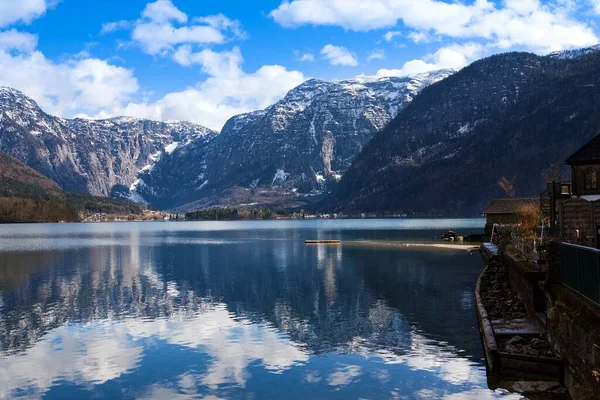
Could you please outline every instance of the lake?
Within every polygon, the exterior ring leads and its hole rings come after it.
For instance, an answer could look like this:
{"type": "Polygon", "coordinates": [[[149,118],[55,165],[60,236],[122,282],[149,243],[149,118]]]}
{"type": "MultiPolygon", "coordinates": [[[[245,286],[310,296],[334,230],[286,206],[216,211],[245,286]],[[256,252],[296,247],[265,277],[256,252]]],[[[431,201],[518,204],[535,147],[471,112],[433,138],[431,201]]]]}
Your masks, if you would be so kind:
{"type": "Polygon", "coordinates": [[[474,284],[484,265],[479,255],[462,250],[360,246],[361,241],[423,241],[435,239],[451,228],[466,234],[483,230],[482,219],[398,219],[394,220],[353,220],[68,224],[0,225],[0,398],[62,398],[161,399],[171,398],[316,399],[482,399],[507,398],[505,392],[489,390],[474,307],[474,284]],[[305,246],[304,239],[340,239],[353,245],[305,246]]]}

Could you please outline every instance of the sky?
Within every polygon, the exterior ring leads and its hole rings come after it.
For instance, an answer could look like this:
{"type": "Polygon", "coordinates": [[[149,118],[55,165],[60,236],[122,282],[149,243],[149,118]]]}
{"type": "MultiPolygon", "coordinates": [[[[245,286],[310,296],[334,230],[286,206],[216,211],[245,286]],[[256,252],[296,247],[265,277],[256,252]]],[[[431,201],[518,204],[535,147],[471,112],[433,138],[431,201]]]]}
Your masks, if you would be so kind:
{"type": "Polygon", "coordinates": [[[527,51],[539,54],[594,45],[600,43],[600,0],[208,0],[0,0],[0,86],[12,87],[35,99],[46,112],[65,117],[107,118],[122,115],[159,120],[187,120],[218,130],[233,115],[265,108],[280,99],[291,89],[310,78],[345,79],[361,76],[385,77],[410,75],[445,68],[459,69],[480,58],[509,51],[527,51]]]}

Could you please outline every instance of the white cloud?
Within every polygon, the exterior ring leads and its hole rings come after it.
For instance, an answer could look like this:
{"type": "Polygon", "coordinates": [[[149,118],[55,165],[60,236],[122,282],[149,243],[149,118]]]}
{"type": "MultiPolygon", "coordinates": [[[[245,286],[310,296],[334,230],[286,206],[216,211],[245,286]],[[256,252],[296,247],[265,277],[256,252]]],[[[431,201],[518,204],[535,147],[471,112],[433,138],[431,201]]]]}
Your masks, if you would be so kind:
{"type": "Polygon", "coordinates": [[[407,37],[415,43],[419,44],[420,43],[431,41],[431,39],[429,35],[425,32],[412,32],[407,35],[407,37]]]}
{"type": "Polygon", "coordinates": [[[394,37],[398,36],[402,36],[402,32],[398,31],[389,31],[385,33],[383,37],[388,42],[392,41],[394,37]]]}
{"type": "Polygon", "coordinates": [[[284,2],[269,14],[275,21],[285,27],[292,27],[309,24],[314,25],[331,25],[354,31],[365,31],[395,26],[400,21],[406,26],[417,31],[422,31],[457,39],[472,39],[479,38],[502,49],[517,47],[539,52],[545,52],[587,46],[597,43],[598,39],[589,25],[572,18],[569,2],[558,0],[545,4],[538,0],[505,0],[500,7],[488,0],[477,0],[468,5],[457,2],[449,3],[439,0],[357,0],[293,0],[284,2]]]}
{"type": "Polygon", "coordinates": [[[189,19],[187,15],[175,7],[170,0],[158,0],[152,3],[148,3],[140,19],[136,21],[132,34],[132,39],[141,46],[144,51],[153,55],[166,55],[172,52],[176,46],[184,44],[197,45],[221,44],[227,41],[226,33],[230,32],[235,37],[244,37],[238,22],[230,20],[222,14],[211,16],[195,18],[191,24],[187,24],[189,19]]]}
{"type": "Polygon", "coordinates": [[[295,50],[294,53],[295,58],[299,61],[304,62],[313,62],[316,60],[315,59],[314,55],[310,52],[300,52],[299,50],[295,50]]]}
{"type": "Polygon", "coordinates": [[[596,14],[600,15],[600,0],[589,0],[591,5],[593,9],[596,14]]]}
{"type": "Polygon", "coordinates": [[[96,112],[102,108],[113,107],[127,100],[140,88],[132,70],[113,65],[104,60],[88,57],[83,53],[59,63],[49,60],[40,51],[35,49],[37,40],[36,36],[12,30],[0,33],[0,85],[17,88],[36,100],[47,112],[63,115],[68,115],[80,112],[96,112]]]}
{"type": "Polygon", "coordinates": [[[225,31],[229,30],[235,37],[241,39],[245,39],[246,35],[242,28],[240,23],[236,20],[232,20],[222,14],[194,18],[194,22],[197,22],[206,24],[220,30],[225,31]]]}
{"type": "Polygon", "coordinates": [[[218,52],[208,49],[193,53],[191,46],[185,45],[178,48],[172,57],[179,63],[186,66],[199,65],[203,72],[209,75],[207,79],[183,91],[170,93],[155,102],[129,103],[125,105],[103,110],[93,117],[103,118],[118,115],[123,115],[160,120],[185,120],[198,123],[217,130],[233,115],[265,108],[283,97],[288,91],[297,86],[306,79],[300,71],[290,71],[280,65],[266,65],[251,73],[245,73],[241,67],[243,57],[238,47],[228,51],[218,52]]]}
{"type": "Polygon", "coordinates": [[[225,384],[245,387],[250,375],[247,368],[255,361],[259,361],[265,369],[275,373],[284,371],[308,360],[308,356],[298,344],[284,337],[267,324],[252,324],[242,318],[234,319],[224,304],[218,304],[210,307],[192,318],[186,315],[176,315],[168,319],[142,323],[136,322],[127,325],[129,335],[137,340],[144,338],[159,338],[171,344],[194,349],[199,348],[210,356],[211,362],[203,375],[195,377],[191,375],[183,376],[178,380],[179,388],[184,390],[199,384],[213,389],[225,384]],[[258,336],[261,340],[257,341],[258,336]]]}
{"type": "Polygon", "coordinates": [[[0,0],[0,28],[4,27],[17,22],[30,23],[44,14],[57,1],[37,0],[0,0]]]}
{"type": "Polygon", "coordinates": [[[346,48],[341,46],[336,46],[331,44],[327,44],[322,48],[321,53],[325,59],[329,61],[331,65],[354,66],[358,66],[358,61],[355,54],[351,52],[346,48]]]}
{"type": "Polygon", "coordinates": [[[136,368],[142,357],[143,348],[132,341],[123,329],[115,325],[111,326],[95,323],[87,326],[74,326],[66,325],[51,330],[31,347],[21,353],[0,358],[0,368],[3,372],[0,376],[0,398],[9,398],[15,395],[16,390],[27,388],[29,398],[42,398],[58,379],[81,384],[101,384],[114,379],[136,368]]]}
{"type": "Polygon", "coordinates": [[[432,54],[428,55],[423,59],[416,59],[405,63],[401,69],[382,69],[377,72],[377,77],[384,77],[395,76],[400,77],[443,69],[460,69],[479,58],[480,58],[484,49],[481,45],[473,43],[462,45],[453,45],[442,48],[432,54]]]}
{"type": "Polygon", "coordinates": [[[381,60],[385,59],[385,51],[381,49],[373,49],[369,54],[367,58],[367,61],[377,60],[381,60]]]}
{"type": "Polygon", "coordinates": [[[328,376],[327,381],[328,385],[333,386],[345,386],[353,382],[357,377],[361,375],[361,367],[356,365],[346,365],[346,366],[338,368],[334,371],[328,376]]]}
{"type": "Polygon", "coordinates": [[[121,30],[126,30],[130,29],[133,25],[133,21],[123,20],[119,20],[121,21],[108,22],[103,24],[101,28],[101,34],[106,34],[121,30]]]}
{"type": "Polygon", "coordinates": [[[172,20],[182,23],[186,23],[188,19],[187,15],[174,6],[171,0],[157,0],[154,2],[148,3],[142,13],[142,17],[146,18],[149,20],[161,23],[166,23],[172,20]]]}
{"type": "Polygon", "coordinates": [[[36,35],[20,32],[14,29],[6,31],[0,31],[0,51],[3,50],[22,51],[26,52],[33,51],[37,47],[37,43],[38,39],[36,35]]]}
{"type": "MultiPolygon", "coordinates": [[[[160,120],[185,120],[195,122],[218,130],[233,115],[268,107],[306,79],[300,71],[290,71],[279,65],[265,65],[250,74],[241,69],[243,58],[239,48],[219,52],[206,48],[196,51],[192,47],[213,36],[217,40],[225,39],[221,32],[226,31],[240,38],[244,35],[237,21],[233,21],[222,15],[194,18],[190,26],[174,27],[173,23],[187,23],[190,19],[168,0],[159,0],[147,5],[135,27],[132,35],[140,39],[140,43],[149,52],[168,56],[180,65],[191,66],[198,65],[208,77],[182,91],[169,93],[154,101],[147,98],[141,99],[140,87],[132,69],[117,66],[107,61],[91,57],[86,50],[59,62],[48,59],[37,47],[37,36],[15,30],[0,31],[0,85],[14,87],[34,99],[47,112],[65,117],[73,116],[106,118],[123,115],[160,120]],[[209,36],[202,36],[202,32],[210,32],[209,36]],[[158,31],[152,31],[152,27],[158,27],[158,31]]],[[[127,29],[128,21],[119,21],[103,25],[103,32],[107,33],[119,29],[127,29]]]]}

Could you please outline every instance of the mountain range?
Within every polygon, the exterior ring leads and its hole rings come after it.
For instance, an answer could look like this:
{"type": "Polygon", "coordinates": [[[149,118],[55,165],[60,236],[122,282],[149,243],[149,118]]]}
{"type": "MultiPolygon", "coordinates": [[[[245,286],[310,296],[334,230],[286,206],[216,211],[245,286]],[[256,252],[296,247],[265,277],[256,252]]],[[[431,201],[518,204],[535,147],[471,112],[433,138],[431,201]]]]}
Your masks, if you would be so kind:
{"type": "Polygon", "coordinates": [[[206,136],[215,136],[216,132],[195,124],[184,122],[158,122],[124,117],[104,120],[66,119],[48,115],[33,100],[16,90],[9,88],[0,88],[0,150],[18,159],[59,184],[64,190],[101,196],[111,196],[115,190],[133,185],[141,171],[148,169],[161,157],[173,151],[176,147],[206,136]]]}
{"type": "Polygon", "coordinates": [[[310,80],[289,92],[285,98],[264,110],[236,116],[230,119],[219,134],[199,125],[183,122],[159,122],[123,117],[104,120],[66,119],[48,115],[31,99],[13,89],[0,87],[0,149],[24,162],[70,191],[128,199],[164,209],[180,208],[186,210],[216,205],[292,205],[302,204],[328,191],[331,185],[338,181],[354,159],[377,131],[385,127],[423,88],[452,74],[451,69],[403,78],[364,78],[342,81],[310,80]]]}
{"type": "Polygon", "coordinates": [[[313,208],[320,211],[387,214],[476,215],[491,198],[501,195],[496,183],[501,176],[515,177],[517,194],[536,195],[543,188],[542,171],[555,164],[596,133],[599,125],[600,48],[596,47],[542,56],[525,53],[507,53],[480,60],[460,71],[444,70],[402,78],[359,78],[341,81],[309,80],[289,92],[284,98],[266,109],[232,117],[219,133],[199,125],[185,122],[159,122],[125,117],[102,120],[66,119],[45,114],[34,101],[14,89],[0,87],[0,148],[70,191],[129,199],[163,209],[188,211],[215,206],[313,208]]]}

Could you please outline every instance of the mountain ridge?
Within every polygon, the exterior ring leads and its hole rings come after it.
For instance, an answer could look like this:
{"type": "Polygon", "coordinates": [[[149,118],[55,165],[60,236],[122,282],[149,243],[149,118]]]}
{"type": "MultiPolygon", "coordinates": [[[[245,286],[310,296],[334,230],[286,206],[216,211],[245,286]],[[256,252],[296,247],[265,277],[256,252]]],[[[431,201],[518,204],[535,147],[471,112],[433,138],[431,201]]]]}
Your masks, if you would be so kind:
{"type": "Polygon", "coordinates": [[[381,129],[425,87],[452,74],[454,70],[442,70],[408,77],[367,78],[333,81],[313,79],[304,82],[289,92],[279,101],[263,110],[234,116],[228,120],[218,136],[209,144],[201,143],[186,151],[176,151],[150,174],[141,178],[145,181],[162,182],[159,186],[150,185],[138,191],[141,197],[150,198],[162,207],[186,210],[215,206],[257,205],[270,206],[296,206],[300,203],[313,201],[314,197],[324,195],[341,177],[356,156],[376,132],[381,129]],[[186,195],[176,199],[160,195],[174,192],[168,181],[186,182],[186,195]],[[199,162],[185,174],[175,168],[179,165],[190,165],[191,152],[199,162]],[[179,163],[173,160],[181,156],[179,163]]]}
{"type": "Polygon", "coordinates": [[[600,98],[593,89],[600,86],[599,52],[593,51],[576,58],[561,58],[523,53],[508,53],[479,60],[445,80],[426,89],[363,150],[331,196],[322,206],[328,209],[350,213],[364,212],[442,215],[477,215],[489,200],[503,195],[496,184],[498,178],[516,176],[517,195],[539,195],[544,188],[541,172],[555,164],[560,164],[569,153],[597,133],[600,125],[600,98]]]}
{"type": "Polygon", "coordinates": [[[215,136],[215,132],[199,125],[187,122],[164,122],[126,117],[118,117],[102,120],[68,119],[52,116],[44,112],[36,102],[15,89],[3,87],[0,91],[0,149],[15,157],[56,182],[64,189],[74,192],[105,196],[110,196],[115,188],[132,185],[142,169],[152,164],[160,157],[181,143],[185,144],[206,135],[215,136]]]}
{"type": "Polygon", "coordinates": [[[501,195],[495,183],[502,176],[516,176],[518,193],[530,195],[541,188],[540,170],[560,160],[561,154],[597,132],[589,127],[596,123],[595,96],[590,90],[599,85],[593,63],[600,62],[600,47],[540,56],[528,53],[505,53],[479,60],[460,71],[440,71],[404,78],[357,77],[346,81],[307,80],[286,94],[281,100],[264,109],[231,117],[219,134],[195,124],[180,122],[159,122],[123,117],[102,120],[64,119],[48,116],[25,99],[17,100],[7,113],[1,97],[14,97],[21,92],[0,90],[0,150],[8,147],[37,170],[50,177],[58,176],[59,185],[126,198],[181,212],[210,207],[280,207],[297,208],[313,204],[327,211],[445,215],[475,215],[491,197],[501,195]]]}

